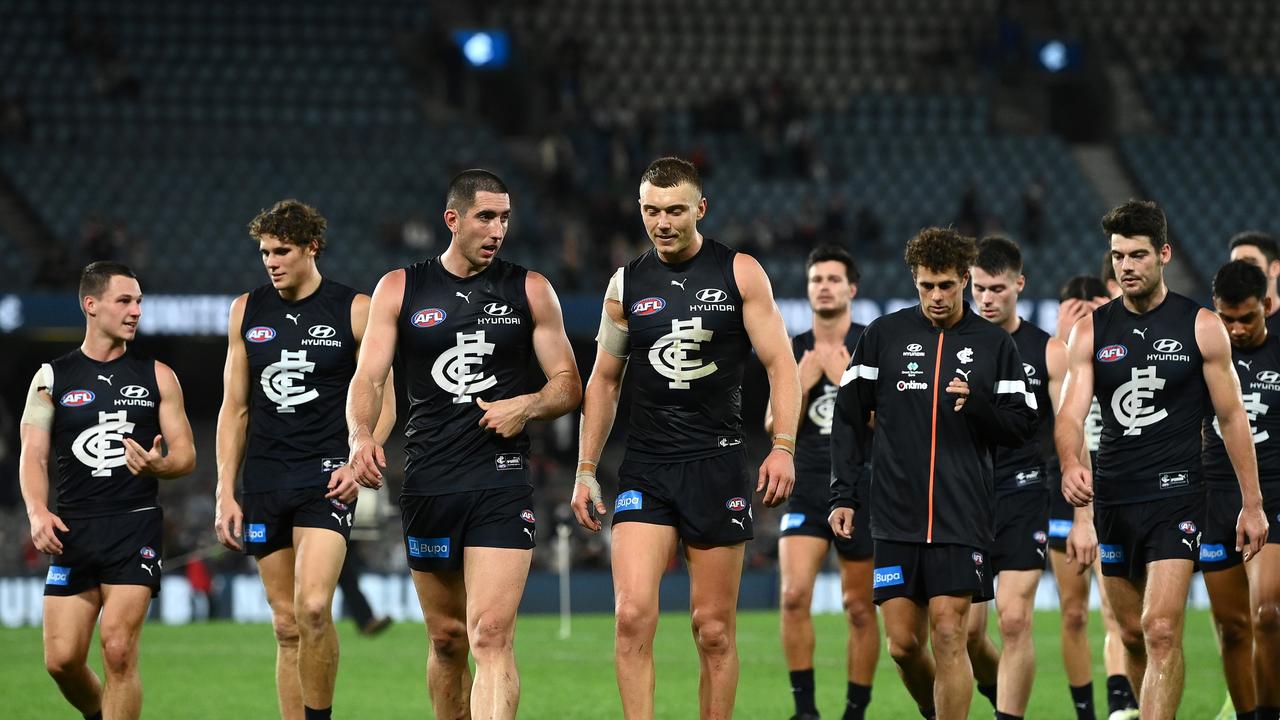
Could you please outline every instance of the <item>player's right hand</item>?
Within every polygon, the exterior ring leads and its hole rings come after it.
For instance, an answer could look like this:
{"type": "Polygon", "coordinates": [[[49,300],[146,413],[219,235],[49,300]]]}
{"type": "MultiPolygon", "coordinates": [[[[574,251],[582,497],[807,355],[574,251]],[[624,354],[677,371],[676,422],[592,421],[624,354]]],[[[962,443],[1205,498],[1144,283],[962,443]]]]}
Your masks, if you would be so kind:
{"type": "Polygon", "coordinates": [[[360,485],[373,489],[378,489],[382,487],[382,474],[380,468],[387,467],[383,447],[375,441],[369,432],[363,431],[358,434],[352,444],[348,465],[355,474],[355,479],[360,485]]]}
{"type": "Polygon", "coordinates": [[[592,532],[599,532],[602,526],[600,519],[608,511],[603,501],[599,484],[593,476],[587,478],[585,473],[579,473],[576,479],[571,505],[575,516],[580,526],[592,532]]]}
{"type": "Polygon", "coordinates": [[[1082,575],[1091,568],[1097,556],[1099,546],[1095,526],[1091,523],[1075,522],[1068,533],[1065,550],[1068,562],[1077,564],[1076,571],[1077,575],[1082,575]]]}
{"type": "Polygon", "coordinates": [[[1084,507],[1093,501],[1094,493],[1091,472],[1081,464],[1076,464],[1066,470],[1062,473],[1062,492],[1065,499],[1076,507],[1084,507]]]}
{"type": "Polygon", "coordinates": [[[845,507],[838,507],[831,511],[828,520],[830,527],[835,535],[843,539],[851,539],[854,527],[854,509],[845,507]]]}
{"type": "Polygon", "coordinates": [[[53,555],[61,555],[63,548],[62,544],[55,531],[69,532],[68,528],[58,516],[46,509],[37,511],[29,516],[31,528],[31,536],[34,546],[42,553],[53,555]]]}
{"type": "Polygon", "coordinates": [[[806,392],[817,384],[824,374],[824,369],[822,359],[815,350],[806,350],[798,363],[798,369],[802,392],[806,392]]]}
{"type": "Polygon", "coordinates": [[[215,519],[215,530],[219,543],[231,550],[238,551],[243,550],[240,540],[243,528],[243,515],[240,505],[233,500],[224,500],[217,503],[215,519]]]}

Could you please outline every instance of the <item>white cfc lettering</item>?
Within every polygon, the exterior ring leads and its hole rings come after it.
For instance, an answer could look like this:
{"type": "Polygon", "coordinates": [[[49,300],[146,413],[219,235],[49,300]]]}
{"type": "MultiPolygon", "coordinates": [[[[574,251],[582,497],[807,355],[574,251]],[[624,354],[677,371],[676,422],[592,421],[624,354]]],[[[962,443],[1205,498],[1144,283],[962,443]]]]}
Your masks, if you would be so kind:
{"type": "Polygon", "coordinates": [[[303,380],[305,374],[313,372],[316,363],[307,361],[307,350],[297,351],[282,350],[280,360],[265,368],[261,377],[261,387],[269,399],[277,405],[276,409],[278,413],[294,413],[296,407],[318,398],[318,391],[294,383],[303,380]]]}
{"type": "Polygon", "coordinates": [[[698,379],[714,373],[718,369],[714,362],[705,366],[700,358],[690,357],[691,353],[698,353],[701,342],[708,342],[713,338],[714,331],[702,329],[702,318],[696,317],[690,320],[672,320],[672,331],[661,337],[649,351],[649,360],[654,369],[661,375],[669,379],[669,389],[690,389],[689,381],[698,379]]]}
{"type": "Polygon", "coordinates": [[[93,469],[92,476],[97,477],[110,476],[113,468],[125,465],[125,450],[123,444],[124,435],[133,433],[135,425],[127,420],[127,410],[113,412],[99,411],[99,424],[86,429],[77,436],[72,446],[73,455],[84,465],[93,469]]]}
{"type": "Polygon", "coordinates": [[[1088,452],[1095,453],[1099,450],[1104,423],[1101,407],[1096,397],[1091,400],[1090,408],[1084,424],[1084,431],[1088,452]]]}
{"type": "Polygon", "coordinates": [[[1157,370],[1153,365],[1142,369],[1135,368],[1131,370],[1131,380],[1117,387],[1112,399],[1112,410],[1120,424],[1125,427],[1124,436],[1140,436],[1143,428],[1158,423],[1167,417],[1168,412],[1145,404],[1152,399],[1156,390],[1163,389],[1166,381],[1155,374],[1157,370]]]}
{"type": "Polygon", "coordinates": [[[497,377],[487,376],[476,367],[483,363],[486,356],[492,355],[496,344],[485,341],[485,330],[468,333],[460,332],[456,333],[456,345],[438,356],[432,367],[432,376],[439,387],[454,396],[452,402],[456,404],[472,403],[472,395],[488,389],[497,384],[497,377]]]}
{"type": "MultiPolygon", "coordinates": [[[[1266,415],[1270,406],[1262,402],[1262,392],[1256,392],[1252,393],[1244,394],[1242,398],[1249,422],[1252,438],[1254,445],[1266,442],[1269,438],[1269,431],[1258,432],[1257,423],[1260,416],[1266,415]]],[[[1222,437],[1218,418],[1215,414],[1212,424],[1215,431],[1221,439],[1222,437]]]]}
{"type": "Polygon", "coordinates": [[[839,389],[836,385],[824,384],[823,394],[813,400],[808,409],[808,418],[819,430],[819,435],[830,435],[832,431],[832,422],[837,394],[839,389]]]}

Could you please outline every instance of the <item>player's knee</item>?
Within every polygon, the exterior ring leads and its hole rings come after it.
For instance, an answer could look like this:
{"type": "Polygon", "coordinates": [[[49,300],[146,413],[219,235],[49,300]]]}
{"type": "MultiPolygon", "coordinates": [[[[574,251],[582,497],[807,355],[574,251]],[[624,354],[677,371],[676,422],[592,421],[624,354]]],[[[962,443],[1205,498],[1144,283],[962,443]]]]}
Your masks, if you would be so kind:
{"type": "Polygon", "coordinates": [[[812,592],[800,587],[784,586],[781,599],[782,610],[784,614],[802,616],[809,616],[812,600],[812,592]]]}
{"type": "Polygon", "coordinates": [[[650,608],[625,600],[620,600],[615,609],[616,631],[619,636],[629,638],[651,636],[656,628],[657,613],[656,608],[650,608]]]}
{"type": "Polygon", "coordinates": [[[1267,600],[1259,603],[1253,618],[1254,628],[1257,633],[1261,634],[1280,635],[1280,600],[1267,600]]]}
{"type": "Polygon", "coordinates": [[[1143,618],[1142,625],[1142,630],[1148,655],[1159,655],[1171,652],[1179,646],[1181,640],[1178,629],[1178,625],[1172,618],[1148,615],[1143,618]]]}
{"type": "Polygon", "coordinates": [[[1031,610],[1030,606],[1016,606],[1002,610],[999,614],[999,625],[1002,637],[1007,644],[1010,640],[1022,639],[1029,636],[1032,622],[1031,610]]]}
{"type": "Polygon", "coordinates": [[[464,623],[460,621],[434,623],[428,632],[431,650],[437,657],[452,662],[465,661],[469,650],[467,631],[464,623]]]}
{"type": "Polygon", "coordinates": [[[968,643],[969,633],[965,624],[956,618],[948,617],[934,621],[931,628],[931,637],[934,648],[935,654],[941,650],[948,650],[953,651],[966,649],[968,643]]]}
{"type": "Polygon", "coordinates": [[[706,613],[701,613],[694,611],[692,626],[696,643],[700,653],[714,655],[731,652],[734,646],[734,641],[729,623],[723,618],[706,613]]]}
{"type": "Polygon", "coordinates": [[[899,664],[912,660],[920,656],[923,651],[923,645],[920,638],[913,633],[887,633],[886,638],[889,652],[892,658],[899,664]]]}
{"type": "Polygon", "coordinates": [[[487,614],[482,614],[472,625],[469,635],[469,641],[472,653],[478,660],[490,656],[512,652],[514,624],[512,618],[500,618],[487,614]]]}
{"type": "Polygon", "coordinates": [[[299,632],[296,620],[291,608],[288,614],[273,614],[273,629],[278,647],[295,648],[299,645],[299,632]]]}
{"type": "Polygon", "coordinates": [[[856,593],[846,592],[843,596],[843,606],[847,620],[851,627],[857,629],[874,628],[876,620],[875,607],[871,600],[856,593]]]}
{"type": "Polygon", "coordinates": [[[127,637],[118,635],[107,634],[102,637],[102,654],[104,670],[110,676],[117,676],[129,673],[136,667],[137,655],[136,645],[127,637]]]}
{"type": "Polygon", "coordinates": [[[1084,607],[1072,604],[1071,606],[1062,608],[1062,613],[1061,626],[1064,633],[1072,635],[1084,633],[1087,629],[1088,618],[1088,614],[1084,607]]]}
{"type": "Polygon", "coordinates": [[[316,598],[301,598],[295,602],[295,621],[298,632],[306,633],[309,637],[321,633],[328,627],[332,625],[332,609],[325,597],[316,598]]]}
{"type": "Polygon", "coordinates": [[[1214,619],[1224,649],[1236,647],[1252,640],[1253,628],[1248,615],[1243,614],[1220,617],[1215,614],[1214,619]]]}
{"type": "Polygon", "coordinates": [[[86,654],[78,654],[57,650],[46,650],[44,658],[47,673],[56,680],[60,680],[74,676],[78,672],[86,665],[86,654]]]}

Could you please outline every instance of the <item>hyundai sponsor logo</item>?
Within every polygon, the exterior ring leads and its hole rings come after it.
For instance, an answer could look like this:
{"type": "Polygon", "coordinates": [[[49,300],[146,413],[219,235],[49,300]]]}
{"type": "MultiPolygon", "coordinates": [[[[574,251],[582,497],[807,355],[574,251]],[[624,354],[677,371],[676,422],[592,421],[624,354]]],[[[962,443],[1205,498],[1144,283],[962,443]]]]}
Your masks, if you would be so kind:
{"type": "Polygon", "coordinates": [[[784,531],[801,527],[804,523],[806,515],[802,513],[785,513],[782,517],[780,525],[780,531],[784,531]]]}
{"type": "Polygon", "coordinates": [[[310,326],[308,333],[311,337],[319,339],[327,339],[332,338],[336,335],[336,331],[332,326],[321,324],[310,326]]]}
{"type": "Polygon", "coordinates": [[[92,391],[85,389],[75,389],[64,393],[60,400],[60,404],[66,407],[79,407],[92,403],[96,396],[92,391]]]}
{"type": "Polygon", "coordinates": [[[141,399],[149,396],[149,390],[145,387],[138,385],[129,385],[121,388],[120,393],[123,397],[134,399],[141,399]]]}
{"type": "Polygon", "coordinates": [[[267,541],[267,533],[266,524],[256,523],[246,525],[245,532],[245,538],[247,542],[256,543],[262,543],[267,541]]]}
{"type": "Polygon", "coordinates": [[[247,331],[245,335],[245,339],[250,342],[257,343],[264,343],[273,340],[276,336],[276,332],[273,328],[265,326],[255,326],[247,331]]]}
{"type": "Polygon", "coordinates": [[[1266,384],[1275,384],[1280,382],[1280,372],[1269,370],[1259,372],[1256,376],[1256,379],[1260,382],[1266,384]]]}
{"type": "Polygon", "coordinates": [[[1167,338],[1163,338],[1154,342],[1152,347],[1158,352],[1167,354],[1179,352],[1183,347],[1182,343],[1176,340],[1167,338]]]}
{"type": "Polygon", "coordinates": [[[727,297],[727,293],[719,289],[708,288],[700,290],[696,293],[696,297],[699,301],[707,303],[720,303],[725,301],[727,297]]]}
{"type": "Polygon", "coordinates": [[[662,297],[650,297],[636,301],[631,308],[631,315],[646,316],[655,314],[665,309],[666,303],[662,297]]]}
{"type": "Polygon", "coordinates": [[[1099,549],[1101,562],[1111,564],[1124,562],[1125,558],[1123,546],[1115,544],[1100,544],[1099,549]]]}
{"type": "Polygon", "coordinates": [[[48,570],[46,580],[46,585],[62,586],[64,587],[69,585],[69,579],[71,568],[51,565],[48,570]]]}
{"type": "Polygon", "coordinates": [[[512,312],[512,308],[509,305],[495,302],[486,304],[483,309],[486,314],[497,317],[503,317],[508,315],[512,312]]]}
{"type": "Polygon", "coordinates": [[[880,588],[901,585],[905,583],[904,573],[901,566],[891,566],[887,567],[874,569],[873,584],[873,588],[880,588]]]}
{"type": "Polygon", "coordinates": [[[409,556],[417,558],[448,558],[450,554],[451,543],[449,537],[435,538],[420,538],[412,536],[407,536],[409,556]]]}
{"type": "Polygon", "coordinates": [[[411,318],[411,324],[419,328],[427,328],[435,326],[441,323],[446,319],[447,315],[444,310],[437,308],[426,308],[416,311],[411,318]]]}
{"type": "Polygon", "coordinates": [[[615,502],[614,513],[632,510],[639,510],[643,508],[643,497],[640,491],[636,490],[631,490],[619,494],[615,502]]]}
{"type": "Polygon", "coordinates": [[[1224,544],[1205,544],[1200,546],[1200,553],[1199,560],[1202,562],[1219,562],[1227,559],[1227,552],[1224,544]]]}
{"type": "Polygon", "coordinates": [[[1128,350],[1124,345],[1114,344],[1102,348],[1098,351],[1096,356],[1098,361],[1106,363],[1116,362],[1127,356],[1128,350]]]}

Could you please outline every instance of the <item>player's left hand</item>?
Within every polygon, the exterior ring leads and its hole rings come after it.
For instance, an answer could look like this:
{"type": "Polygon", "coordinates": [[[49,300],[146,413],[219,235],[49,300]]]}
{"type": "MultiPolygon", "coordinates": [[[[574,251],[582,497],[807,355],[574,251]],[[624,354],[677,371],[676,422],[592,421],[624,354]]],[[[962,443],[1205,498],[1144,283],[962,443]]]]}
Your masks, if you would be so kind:
{"type": "Polygon", "coordinates": [[[823,371],[828,381],[838,386],[841,378],[850,363],[850,354],[843,344],[822,354],[823,371]]]}
{"type": "Polygon", "coordinates": [[[954,410],[958,412],[962,410],[967,399],[970,393],[970,390],[967,382],[959,378],[952,378],[945,390],[948,393],[957,397],[954,408],[954,410]]]}
{"type": "Polygon", "coordinates": [[[760,468],[756,492],[764,492],[763,501],[767,507],[775,507],[786,501],[790,496],[795,480],[794,460],[791,454],[779,449],[773,449],[765,459],[760,468]]]}
{"type": "Polygon", "coordinates": [[[1252,508],[1244,507],[1239,514],[1237,522],[1236,535],[1236,552],[1242,552],[1246,562],[1260,551],[1266,543],[1269,533],[1268,520],[1262,507],[1259,505],[1252,508]]]}
{"type": "Polygon", "coordinates": [[[326,500],[335,498],[344,504],[348,504],[355,500],[358,495],[360,485],[356,481],[354,472],[346,464],[332,472],[327,487],[326,500]]]}
{"type": "Polygon", "coordinates": [[[489,402],[479,398],[475,399],[476,405],[486,413],[479,422],[479,426],[486,430],[492,431],[505,438],[510,438],[519,434],[523,429],[529,418],[528,411],[533,396],[521,395],[516,397],[489,402]]]}
{"type": "Polygon", "coordinates": [[[164,463],[164,456],[162,452],[162,435],[156,435],[150,450],[145,449],[131,438],[124,438],[125,458],[128,469],[135,476],[145,473],[154,475],[159,473],[164,463]]]}
{"type": "Polygon", "coordinates": [[[1074,522],[1066,540],[1066,556],[1069,563],[1076,563],[1076,573],[1081,576],[1091,568],[1097,556],[1098,550],[1098,541],[1095,527],[1092,523],[1074,522]]]}
{"type": "Polygon", "coordinates": [[[828,522],[834,534],[838,537],[846,540],[851,539],[854,528],[854,524],[855,514],[853,509],[845,507],[836,507],[829,515],[828,522]]]}

